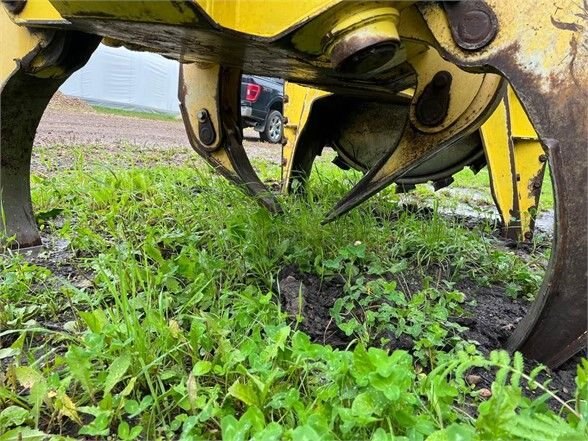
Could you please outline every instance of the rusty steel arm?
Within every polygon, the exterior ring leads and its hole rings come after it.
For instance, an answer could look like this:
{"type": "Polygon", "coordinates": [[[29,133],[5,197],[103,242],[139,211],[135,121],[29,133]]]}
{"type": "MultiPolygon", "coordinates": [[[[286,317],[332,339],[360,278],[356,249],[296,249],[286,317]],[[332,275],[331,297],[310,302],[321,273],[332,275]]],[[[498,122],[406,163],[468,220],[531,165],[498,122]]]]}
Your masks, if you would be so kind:
{"type": "Polygon", "coordinates": [[[240,105],[239,98],[241,78],[240,70],[207,63],[182,64],[180,72],[179,91],[180,108],[190,143],[196,152],[202,156],[215,170],[253,196],[271,212],[278,213],[283,210],[271,192],[260,180],[250,163],[243,146],[240,119],[240,105]]]}
{"type": "Polygon", "coordinates": [[[83,66],[99,43],[100,38],[96,36],[77,32],[59,31],[40,31],[33,33],[23,27],[16,26],[9,18],[4,10],[0,10],[0,31],[3,43],[0,70],[0,203],[0,248],[8,242],[13,246],[24,248],[41,245],[41,241],[33,211],[30,193],[30,166],[33,143],[37,127],[48,103],[61,84],[76,70],[83,66]],[[10,46],[6,44],[7,38],[14,43],[10,46]]]}
{"type": "Polygon", "coordinates": [[[512,350],[521,350],[528,357],[542,361],[552,367],[558,366],[587,345],[588,276],[587,245],[587,216],[588,162],[586,144],[588,137],[587,105],[588,101],[588,52],[587,48],[586,11],[571,1],[563,8],[558,7],[548,0],[533,2],[524,2],[513,8],[505,2],[491,1],[482,4],[476,16],[487,24],[486,31],[494,36],[477,50],[472,50],[455,36],[458,28],[462,26],[462,38],[471,38],[474,32],[468,32],[467,20],[473,12],[447,16],[439,5],[419,3],[419,8],[429,27],[436,30],[435,37],[443,54],[448,60],[468,69],[494,68],[509,81],[534,125],[547,154],[552,174],[555,196],[555,234],[551,258],[544,282],[528,314],[517,327],[507,345],[512,350]]]}

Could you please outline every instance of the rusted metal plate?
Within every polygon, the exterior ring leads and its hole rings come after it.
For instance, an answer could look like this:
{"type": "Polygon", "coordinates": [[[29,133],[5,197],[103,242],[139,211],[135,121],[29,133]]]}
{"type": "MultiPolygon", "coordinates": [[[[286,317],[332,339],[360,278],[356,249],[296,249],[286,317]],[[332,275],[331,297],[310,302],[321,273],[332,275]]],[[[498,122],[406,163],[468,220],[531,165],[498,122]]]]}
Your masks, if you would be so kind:
{"type": "Polygon", "coordinates": [[[274,43],[249,39],[241,35],[220,32],[204,22],[189,27],[171,25],[160,23],[144,23],[99,19],[89,19],[81,18],[75,20],[71,28],[125,42],[132,36],[133,49],[155,52],[172,59],[189,62],[196,61],[220,64],[224,66],[239,68],[248,73],[283,78],[303,84],[311,84],[334,92],[366,98],[370,96],[381,99],[393,96],[400,91],[415,85],[415,78],[412,69],[402,61],[392,68],[372,76],[368,82],[360,76],[334,71],[328,59],[305,57],[293,51],[288,35],[274,43]]]}

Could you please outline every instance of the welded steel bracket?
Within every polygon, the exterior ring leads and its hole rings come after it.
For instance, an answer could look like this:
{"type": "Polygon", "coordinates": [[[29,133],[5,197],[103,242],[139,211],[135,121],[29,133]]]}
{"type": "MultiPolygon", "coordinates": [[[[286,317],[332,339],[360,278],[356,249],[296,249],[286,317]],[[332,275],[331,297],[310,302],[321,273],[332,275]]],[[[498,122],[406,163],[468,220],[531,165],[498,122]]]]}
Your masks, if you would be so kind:
{"type": "Polygon", "coordinates": [[[534,130],[514,92],[510,87],[507,94],[496,110],[480,129],[481,136],[487,161],[493,198],[501,218],[504,236],[515,241],[530,241],[533,237],[534,227],[544,175],[547,160],[547,156],[534,130]]]}

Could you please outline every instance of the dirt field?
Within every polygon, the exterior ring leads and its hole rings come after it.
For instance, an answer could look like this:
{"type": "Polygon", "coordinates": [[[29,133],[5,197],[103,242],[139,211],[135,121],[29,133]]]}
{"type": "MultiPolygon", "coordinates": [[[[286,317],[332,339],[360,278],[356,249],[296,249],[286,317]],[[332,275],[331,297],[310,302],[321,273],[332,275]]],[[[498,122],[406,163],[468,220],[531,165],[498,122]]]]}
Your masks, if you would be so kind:
{"type": "MultiPolygon", "coordinates": [[[[93,145],[99,150],[109,150],[125,144],[138,146],[147,151],[163,149],[185,149],[186,153],[195,154],[192,150],[185,132],[182,120],[174,121],[153,120],[124,116],[112,115],[93,112],[91,107],[82,107],[73,104],[59,103],[48,108],[38,128],[35,146],[48,146],[57,144],[72,145],[93,145]]],[[[263,159],[279,163],[281,154],[281,146],[267,143],[261,142],[257,133],[252,129],[246,129],[244,143],[251,159],[263,159]]]]}

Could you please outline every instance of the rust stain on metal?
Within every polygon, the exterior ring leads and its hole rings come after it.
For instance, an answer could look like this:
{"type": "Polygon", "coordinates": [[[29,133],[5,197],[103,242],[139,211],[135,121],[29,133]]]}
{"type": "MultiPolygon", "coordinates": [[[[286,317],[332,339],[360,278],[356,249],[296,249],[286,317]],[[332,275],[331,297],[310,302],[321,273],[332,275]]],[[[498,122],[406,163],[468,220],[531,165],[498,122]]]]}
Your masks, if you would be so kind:
{"type": "Polygon", "coordinates": [[[528,190],[529,188],[529,197],[534,198],[536,201],[538,197],[539,198],[541,191],[543,179],[543,173],[542,171],[539,173],[530,180],[528,190]]]}

